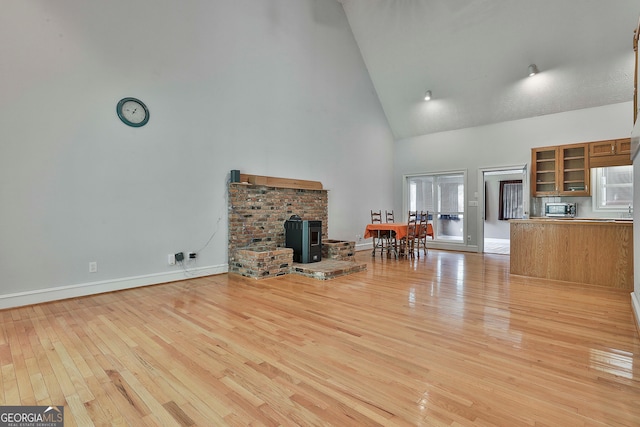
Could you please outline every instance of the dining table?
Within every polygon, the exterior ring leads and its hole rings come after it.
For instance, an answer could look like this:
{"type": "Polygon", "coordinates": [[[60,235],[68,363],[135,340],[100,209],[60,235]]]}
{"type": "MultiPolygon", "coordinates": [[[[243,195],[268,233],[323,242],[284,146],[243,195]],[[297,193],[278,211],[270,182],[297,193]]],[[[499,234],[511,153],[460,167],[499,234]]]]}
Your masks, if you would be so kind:
{"type": "MultiPolygon", "coordinates": [[[[378,231],[391,231],[395,237],[395,243],[393,249],[397,257],[398,253],[397,242],[407,236],[408,232],[408,223],[371,223],[366,226],[363,237],[366,238],[378,237],[378,231]]],[[[432,224],[428,223],[427,226],[427,236],[430,236],[433,240],[434,234],[432,224]]],[[[372,253],[375,254],[375,246],[372,253]]]]}

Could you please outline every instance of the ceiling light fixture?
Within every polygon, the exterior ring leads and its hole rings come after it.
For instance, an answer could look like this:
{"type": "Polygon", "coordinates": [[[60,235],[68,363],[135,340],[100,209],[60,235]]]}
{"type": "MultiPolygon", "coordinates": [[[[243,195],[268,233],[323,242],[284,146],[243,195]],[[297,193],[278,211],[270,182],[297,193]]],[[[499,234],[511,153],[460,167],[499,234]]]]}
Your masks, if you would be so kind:
{"type": "Polygon", "coordinates": [[[537,64],[530,64],[528,68],[528,75],[529,77],[533,76],[538,73],[539,73],[539,71],[536,65],[537,64]]]}
{"type": "Polygon", "coordinates": [[[429,90],[427,90],[424,97],[424,100],[427,101],[431,100],[432,94],[433,93],[429,90]]]}

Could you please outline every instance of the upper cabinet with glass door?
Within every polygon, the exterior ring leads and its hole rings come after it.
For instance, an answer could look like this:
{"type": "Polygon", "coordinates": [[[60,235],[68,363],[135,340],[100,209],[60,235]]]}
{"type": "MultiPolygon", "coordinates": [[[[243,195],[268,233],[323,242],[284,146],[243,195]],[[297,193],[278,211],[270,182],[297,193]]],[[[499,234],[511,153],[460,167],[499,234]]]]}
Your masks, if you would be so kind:
{"type": "Polygon", "coordinates": [[[588,144],[581,143],[568,145],[537,148],[532,149],[532,193],[533,197],[542,196],[590,196],[589,184],[590,180],[589,157],[588,144]]]}
{"type": "Polygon", "coordinates": [[[558,190],[557,182],[558,166],[558,152],[557,147],[546,147],[544,148],[536,148],[532,149],[532,164],[531,168],[532,196],[556,195],[558,190]]]}
{"type": "Polygon", "coordinates": [[[590,179],[590,170],[588,144],[574,144],[559,147],[561,159],[560,166],[561,167],[560,174],[561,182],[560,195],[577,196],[590,196],[590,191],[589,187],[590,179]]]}

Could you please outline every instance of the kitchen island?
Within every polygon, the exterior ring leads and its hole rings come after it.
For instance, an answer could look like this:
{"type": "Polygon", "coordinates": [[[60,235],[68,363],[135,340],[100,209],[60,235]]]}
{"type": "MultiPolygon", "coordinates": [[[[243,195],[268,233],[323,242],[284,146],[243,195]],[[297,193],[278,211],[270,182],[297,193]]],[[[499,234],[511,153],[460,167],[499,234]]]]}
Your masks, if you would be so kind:
{"type": "Polygon", "coordinates": [[[510,273],[512,274],[603,286],[628,290],[633,290],[633,220],[621,219],[571,218],[567,219],[530,218],[532,219],[510,220],[510,273]]]}

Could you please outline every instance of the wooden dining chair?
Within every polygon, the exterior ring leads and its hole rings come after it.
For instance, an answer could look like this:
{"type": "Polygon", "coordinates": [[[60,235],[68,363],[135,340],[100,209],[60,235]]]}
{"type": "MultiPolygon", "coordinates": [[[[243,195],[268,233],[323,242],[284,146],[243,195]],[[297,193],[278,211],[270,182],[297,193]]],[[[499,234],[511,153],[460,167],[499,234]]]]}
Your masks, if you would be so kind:
{"type": "MultiPolygon", "coordinates": [[[[396,234],[394,231],[390,231],[387,242],[388,244],[393,246],[393,248],[397,248],[397,239],[396,234]]],[[[388,223],[395,223],[394,218],[394,212],[392,209],[389,213],[389,211],[385,210],[385,215],[387,224],[388,223]]]]}
{"type": "Polygon", "coordinates": [[[371,212],[371,223],[375,224],[376,223],[382,223],[382,217],[381,210],[379,210],[376,212],[375,213],[372,209],[371,212]]]}
{"type": "Polygon", "coordinates": [[[406,236],[401,239],[400,246],[400,254],[408,258],[413,258],[415,255],[414,251],[415,247],[415,243],[417,234],[417,212],[411,210],[408,214],[407,228],[407,232],[406,236]]]}
{"type": "MultiPolygon", "coordinates": [[[[380,249],[381,257],[385,251],[388,251],[388,242],[389,232],[382,230],[378,230],[373,237],[373,248],[372,255],[375,256],[376,250],[380,249]]],[[[374,224],[382,223],[382,217],[381,210],[375,211],[371,210],[371,223],[374,224]]]]}
{"type": "MultiPolygon", "coordinates": [[[[376,249],[380,249],[381,257],[386,252],[387,256],[395,255],[396,259],[398,257],[396,237],[395,232],[391,230],[377,230],[373,240],[373,248],[372,255],[375,256],[376,249]]],[[[382,218],[381,211],[371,211],[372,224],[382,223],[382,218]]],[[[385,211],[386,215],[389,212],[385,211]]]]}
{"type": "Polygon", "coordinates": [[[420,255],[420,249],[422,248],[426,257],[428,250],[426,246],[426,241],[428,234],[428,211],[421,211],[420,215],[418,215],[415,243],[416,247],[416,253],[419,259],[420,255]]]}

